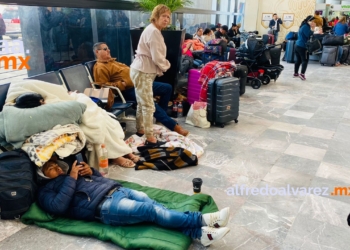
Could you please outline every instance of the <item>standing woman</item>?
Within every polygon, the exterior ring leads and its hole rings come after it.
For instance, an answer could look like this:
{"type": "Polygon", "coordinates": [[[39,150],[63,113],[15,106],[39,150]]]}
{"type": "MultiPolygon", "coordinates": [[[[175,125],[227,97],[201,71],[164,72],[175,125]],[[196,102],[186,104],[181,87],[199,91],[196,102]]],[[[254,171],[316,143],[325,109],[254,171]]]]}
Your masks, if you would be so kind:
{"type": "Polygon", "coordinates": [[[137,131],[145,134],[146,138],[146,145],[151,145],[158,146],[165,143],[158,142],[153,133],[153,115],[155,108],[153,98],[153,92],[152,88],[153,82],[156,76],[162,76],[170,67],[170,63],[166,58],[166,46],[162,35],[161,30],[167,27],[170,22],[171,11],[167,6],[160,4],[153,9],[150,20],[151,22],[144,30],[140,38],[136,52],[135,59],[130,67],[130,76],[134,84],[135,88],[137,102],[136,123],[137,131]]]}
{"type": "Polygon", "coordinates": [[[295,73],[294,73],[293,77],[299,77],[303,80],[306,80],[305,75],[306,70],[307,68],[309,57],[308,52],[306,48],[306,44],[312,35],[316,25],[314,21],[314,16],[310,15],[302,22],[298,34],[298,38],[296,42],[295,52],[296,56],[295,66],[294,69],[295,73]],[[299,72],[300,65],[302,65],[301,72],[301,74],[297,73],[299,72]]]}

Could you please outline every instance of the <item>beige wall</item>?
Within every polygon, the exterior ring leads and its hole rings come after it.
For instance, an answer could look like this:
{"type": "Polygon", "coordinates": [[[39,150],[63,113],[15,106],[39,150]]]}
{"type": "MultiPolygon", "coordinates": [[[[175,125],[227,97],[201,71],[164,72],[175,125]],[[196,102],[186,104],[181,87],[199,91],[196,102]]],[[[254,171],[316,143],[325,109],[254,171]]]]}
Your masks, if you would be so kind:
{"type": "Polygon", "coordinates": [[[283,13],[294,13],[294,22],[293,26],[287,29],[281,26],[281,30],[279,33],[279,38],[278,40],[280,43],[289,31],[297,31],[301,23],[307,15],[310,15],[314,13],[316,4],[316,0],[246,0],[245,19],[245,30],[249,31],[252,30],[258,30],[260,35],[263,34],[267,34],[268,28],[266,29],[261,23],[262,13],[277,13],[280,18],[283,13]]]}

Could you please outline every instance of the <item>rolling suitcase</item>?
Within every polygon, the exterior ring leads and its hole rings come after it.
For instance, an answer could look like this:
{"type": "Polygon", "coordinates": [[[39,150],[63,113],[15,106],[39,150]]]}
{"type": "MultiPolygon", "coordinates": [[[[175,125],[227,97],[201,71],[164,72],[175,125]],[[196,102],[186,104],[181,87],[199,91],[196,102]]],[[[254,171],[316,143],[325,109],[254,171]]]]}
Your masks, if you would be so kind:
{"type": "Polygon", "coordinates": [[[279,48],[276,47],[271,49],[270,50],[271,64],[274,65],[280,65],[281,50],[283,49],[279,48]]]}
{"type": "Polygon", "coordinates": [[[240,82],[238,78],[232,77],[226,78],[221,78],[211,79],[208,84],[207,107],[207,117],[208,121],[215,125],[221,126],[223,128],[227,122],[234,120],[237,124],[238,120],[239,110],[240,82]]]}
{"type": "Polygon", "coordinates": [[[327,65],[333,66],[336,64],[338,53],[338,46],[323,46],[322,54],[321,56],[320,63],[322,66],[327,65]]]}
{"type": "Polygon", "coordinates": [[[268,44],[274,44],[275,43],[274,39],[274,35],[272,34],[268,34],[269,38],[268,39],[268,44]]]}
{"type": "Polygon", "coordinates": [[[288,40],[287,42],[285,56],[285,61],[287,61],[287,63],[294,63],[296,59],[295,52],[295,42],[297,41],[293,40],[288,40]]]}
{"type": "Polygon", "coordinates": [[[190,69],[188,74],[188,78],[187,97],[187,101],[191,104],[195,103],[194,102],[199,100],[199,96],[201,88],[201,84],[198,81],[198,80],[200,76],[200,70],[194,69],[190,69]]]}

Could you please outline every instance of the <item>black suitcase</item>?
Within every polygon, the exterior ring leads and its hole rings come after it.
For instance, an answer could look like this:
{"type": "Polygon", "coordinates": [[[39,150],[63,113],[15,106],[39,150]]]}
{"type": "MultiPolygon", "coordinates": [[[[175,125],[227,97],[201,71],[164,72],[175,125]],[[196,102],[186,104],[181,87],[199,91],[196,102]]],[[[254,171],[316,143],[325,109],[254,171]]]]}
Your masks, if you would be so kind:
{"type": "Polygon", "coordinates": [[[280,61],[282,48],[276,48],[278,47],[270,49],[271,64],[274,65],[280,65],[280,61]]]}
{"type": "Polygon", "coordinates": [[[333,66],[336,64],[338,53],[338,46],[323,46],[323,49],[320,61],[320,63],[322,66],[327,65],[333,66]]]}
{"type": "Polygon", "coordinates": [[[214,125],[220,126],[223,128],[227,122],[234,120],[237,124],[238,120],[239,110],[240,82],[238,78],[232,77],[223,78],[211,79],[208,84],[207,105],[207,119],[214,125]]]}
{"type": "Polygon", "coordinates": [[[287,42],[285,56],[285,61],[287,61],[289,63],[294,63],[296,59],[295,52],[295,45],[296,47],[295,42],[297,41],[293,40],[288,40],[287,42]]]}

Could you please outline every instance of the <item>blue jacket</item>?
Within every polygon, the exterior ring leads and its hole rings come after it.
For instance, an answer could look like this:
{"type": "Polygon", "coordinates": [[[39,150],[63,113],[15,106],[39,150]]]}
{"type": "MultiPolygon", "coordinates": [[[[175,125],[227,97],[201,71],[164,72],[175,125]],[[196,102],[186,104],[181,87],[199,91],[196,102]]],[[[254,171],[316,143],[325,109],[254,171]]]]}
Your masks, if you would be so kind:
{"type": "Polygon", "coordinates": [[[45,211],[52,214],[64,216],[76,219],[95,221],[95,213],[97,206],[111,189],[121,186],[121,184],[112,180],[103,177],[95,170],[93,169],[93,175],[84,177],[80,176],[76,180],[68,175],[61,175],[55,178],[39,189],[38,194],[38,203],[43,209],[45,211]]]}
{"type": "Polygon", "coordinates": [[[280,30],[280,24],[281,24],[283,23],[281,19],[279,17],[276,21],[273,19],[270,20],[269,24],[269,28],[272,29],[275,25],[277,21],[277,29],[276,29],[278,33],[280,30]]]}
{"type": "Polygon", "coordinates": [[[349,32],[348,24],[347,23],[343,24],[338,22],[333,29],[336,36],[342,36],[347,33],[349,32]]]}
{"type": "Polygon", "coordinates": [[[299,30],[298,34],[298,38],[296,42],[297,47],[298,46],[306,49],[306,44],[310,38],[313,33],[313,31],[311,29],[309,24],[304,24],[299,30]]]}

